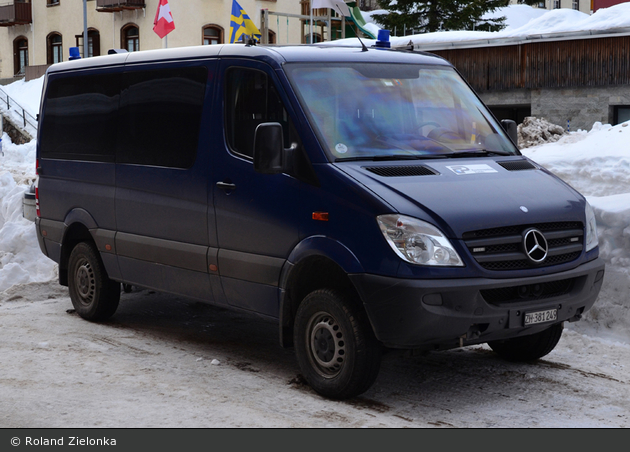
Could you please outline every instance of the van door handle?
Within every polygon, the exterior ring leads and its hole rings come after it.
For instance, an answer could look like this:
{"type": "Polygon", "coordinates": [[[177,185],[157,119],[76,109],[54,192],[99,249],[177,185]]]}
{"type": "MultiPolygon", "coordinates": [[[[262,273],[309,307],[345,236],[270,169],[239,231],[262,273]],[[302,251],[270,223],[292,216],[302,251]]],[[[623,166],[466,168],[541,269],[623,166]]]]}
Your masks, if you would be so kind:
{"type": "Polygon", "coordinates": [[[228,193],[236,189],[236,185],[232,183],[222,182],[217,182],[216,184],[218,188],[222,189],[223,190],[227,193],[228,193]]]}

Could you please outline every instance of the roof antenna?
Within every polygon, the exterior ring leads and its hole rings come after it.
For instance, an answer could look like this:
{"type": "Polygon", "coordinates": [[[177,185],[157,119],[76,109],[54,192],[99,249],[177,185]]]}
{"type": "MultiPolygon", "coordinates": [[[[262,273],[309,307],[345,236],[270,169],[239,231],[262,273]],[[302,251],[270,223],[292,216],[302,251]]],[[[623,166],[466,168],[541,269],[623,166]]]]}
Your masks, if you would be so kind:
{"type": "Polygon", "coordinates": [[[358,30],[356,30],[357,32],[357,37],[359,40],[361,44],[362,48],[362,52],[364,52],[368,51],[368,49],[365,45],[361,39],[359,35],[358,30]]]}
{"type": "Polygon", "coordinates": [[[356,24],[357,23],[351,22],[350,23],[351,28],[354,24],[355,34],[356,36],[360,42],[362,47],[362,52],[364,52],[368,51],[368,49],[361,39],[360,37],[360,33],[358,29],[358,25],[356,24]]]}

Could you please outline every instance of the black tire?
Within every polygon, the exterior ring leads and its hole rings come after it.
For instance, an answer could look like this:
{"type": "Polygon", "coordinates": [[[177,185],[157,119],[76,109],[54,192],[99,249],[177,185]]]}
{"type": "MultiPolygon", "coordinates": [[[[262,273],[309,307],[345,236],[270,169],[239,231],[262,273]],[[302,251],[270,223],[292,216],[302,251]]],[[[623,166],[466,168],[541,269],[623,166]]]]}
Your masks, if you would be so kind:
{"type": "Polygon", "coordinates": [[[541,332],[526,336],[506,340],[489,342],[488,345],[500,356],[506,360],[520,362],[529,362],[534,361],[550,353],[558,343],[561,337],[563,329],[563,323],[558,323],[541,332]]]}
{"type": "Polygon", "coordinates": [[[380,368],[381,354],[381,347],[374,335],[365,313],[361,308],[352,304],[335,291],[323,289],[310,293],[299,306],[294,325],[294,341],[298,363],[305,379],[315,391],[326,397],[339,400],[354,397],[368,390],[376,379],[380,368]]]}
{"type": "Polygon", "coordinates": [[[70,297],[76,312],[84,319],[92,321],[101,321],[113,316],[118,306],[120,298],[120,284],[109,279],[97,250],[90,243],[80,242],[72,251],[69,259],[68,270],[68,284],[70,297]]]}

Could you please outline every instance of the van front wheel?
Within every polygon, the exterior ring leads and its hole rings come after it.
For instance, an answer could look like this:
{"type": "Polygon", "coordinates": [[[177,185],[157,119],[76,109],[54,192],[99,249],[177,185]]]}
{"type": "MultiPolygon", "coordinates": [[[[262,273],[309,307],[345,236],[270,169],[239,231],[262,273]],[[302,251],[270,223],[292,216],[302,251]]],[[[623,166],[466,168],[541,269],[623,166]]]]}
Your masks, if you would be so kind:
{"type": "Polygon", "coordinates": [[[381,353],[380,346],[373,333],[364,311],[349,302],[342,296],[334,291],[324,289],[311,292],[302,302],[296,315],[294,333],[294,341],[298,363],[305,378],[312,388],[321,395],[335,399],[347,399],[358,395],[368,390],[374,382],[379,372],[381,353]]]}
{"type": "Polygon", "coordinates": [[[90,244],[83,242],[75,246],[71,253],[68,266],[68,285],[71,300],[76,312],[84,319],[94,321],[105,320],[114,314],[118,306],[120,298],[120,284],[109,279],[96,249],[90,244]]]}

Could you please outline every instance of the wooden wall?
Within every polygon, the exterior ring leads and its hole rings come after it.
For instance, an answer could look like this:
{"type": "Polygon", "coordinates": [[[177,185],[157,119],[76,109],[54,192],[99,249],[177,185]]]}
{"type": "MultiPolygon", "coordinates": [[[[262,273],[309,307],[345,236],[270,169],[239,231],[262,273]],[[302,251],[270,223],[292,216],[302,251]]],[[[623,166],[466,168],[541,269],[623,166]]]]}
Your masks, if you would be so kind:
{"type": "Polygon", "coordinates": [[[551,88],[572,88],[590,86],[624,85],[630,83],[630,36],[612,37],[524,43],[515,45],[491,47],[442,50],[430,51],[449,60],[478,92],[522,88],[530,89],[551,88]]]}

